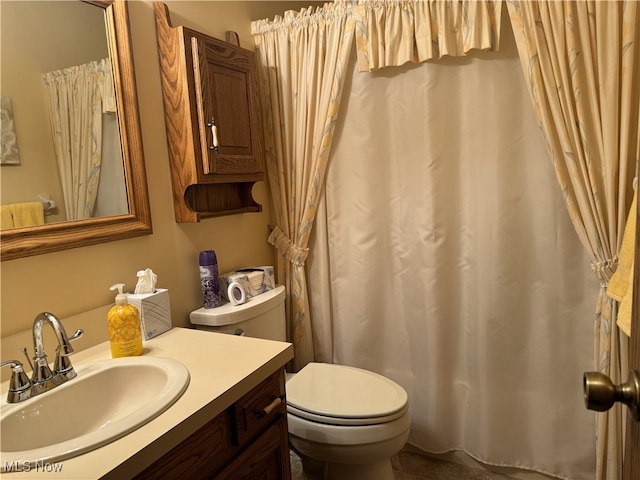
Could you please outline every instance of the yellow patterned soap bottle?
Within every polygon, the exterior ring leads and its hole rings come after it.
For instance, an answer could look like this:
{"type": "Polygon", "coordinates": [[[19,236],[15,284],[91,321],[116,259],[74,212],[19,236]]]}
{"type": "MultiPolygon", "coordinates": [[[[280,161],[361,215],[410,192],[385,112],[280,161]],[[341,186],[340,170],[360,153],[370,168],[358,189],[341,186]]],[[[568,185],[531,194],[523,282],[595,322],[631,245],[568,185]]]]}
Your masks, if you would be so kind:
{"type": "Polygon", "coordinates": [[[139,312],[135,306],[128,304],[128,299],[127,294],[123,293],[124,284],[120,283],[111,286],[110,289],[119,291],[115,298],[116,303],[109,311],[107,315],[109,336],[112,358],[141,355],[143,353],[142,336],[139,312]]]}

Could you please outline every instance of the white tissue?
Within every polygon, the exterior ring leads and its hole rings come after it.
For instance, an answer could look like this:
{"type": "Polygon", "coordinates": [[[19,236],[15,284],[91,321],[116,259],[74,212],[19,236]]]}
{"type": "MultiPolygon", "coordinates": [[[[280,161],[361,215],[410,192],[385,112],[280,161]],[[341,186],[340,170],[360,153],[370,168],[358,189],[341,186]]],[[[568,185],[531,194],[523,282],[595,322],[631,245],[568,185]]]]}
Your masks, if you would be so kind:
{"type": "Polygon", "coordinates": [[[151,269],[147,268],[147,269],[138,271],[137,273],[138,281],[134,290],[134,294],[154,293],[157,280],[157,276],[151,269]]]}

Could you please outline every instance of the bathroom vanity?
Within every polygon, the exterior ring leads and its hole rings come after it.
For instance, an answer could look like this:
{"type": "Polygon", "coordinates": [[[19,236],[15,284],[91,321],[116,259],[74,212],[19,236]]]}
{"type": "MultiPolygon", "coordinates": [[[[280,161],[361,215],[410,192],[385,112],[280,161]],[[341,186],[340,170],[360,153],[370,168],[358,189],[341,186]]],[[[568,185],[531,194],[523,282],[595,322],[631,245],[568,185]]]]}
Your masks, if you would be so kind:
{"type": "MultiPolygon", "coordinates": [[[[290,473],[286,409],[284,398],[284,366],[293,356],[293,347],[288,343],[179,328],[175,328],[145,343],[144,355],[171,358],[183,363],[190,372],[190,382],[184,394],[162,414],[123,437],[94,450],[72,458],[46,463],[38,470],[33,463],[29,472],[2,473],[2,478],[42,478],[44,471],[47,478],[82,479],[220,478],[227,479],[259,478],[290,479],[290,473]]],[[[109,343],[105,342],[72,355],[74,364],[81,374],[81,366],[110,358],[109,343]]],[[[3,382],[3,395],[6,395],[7,382],[3,382]]],[[[73,412],[68,412],[69,421],[73,421],[73,412]]]]}

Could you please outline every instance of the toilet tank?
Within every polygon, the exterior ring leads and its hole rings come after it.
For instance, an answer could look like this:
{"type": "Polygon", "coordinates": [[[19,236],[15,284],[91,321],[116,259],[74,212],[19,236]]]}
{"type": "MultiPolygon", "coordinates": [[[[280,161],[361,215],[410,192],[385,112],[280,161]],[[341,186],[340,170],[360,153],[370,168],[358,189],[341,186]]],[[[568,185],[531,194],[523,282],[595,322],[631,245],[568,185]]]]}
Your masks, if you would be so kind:
{"type": "Polygon", "coordinates": [[[235,306],[230,303],[226,303],[216,308],[201,308],[190,313],[190,321],[197,329],[223,333],[233,334],[282,341],[286,341],[285,308],[284,310],[285,290],[284,286],[277,286],[276,288],[250,298],[244,304],[235,306]]]}

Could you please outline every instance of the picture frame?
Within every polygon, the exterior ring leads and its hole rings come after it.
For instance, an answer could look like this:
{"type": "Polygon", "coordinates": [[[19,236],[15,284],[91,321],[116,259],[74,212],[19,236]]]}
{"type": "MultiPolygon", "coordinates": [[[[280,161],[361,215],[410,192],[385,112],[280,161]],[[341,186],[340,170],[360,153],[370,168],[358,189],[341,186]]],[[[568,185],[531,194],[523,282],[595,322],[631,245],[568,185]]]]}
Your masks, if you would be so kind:
{"type": "Polygon", "coordinates": [[[10,96],[0,96],[0,144],[1,148],[0,159],[0,165],[20,165],[20,159],[13,115],[13,110],[10,96]]]}

